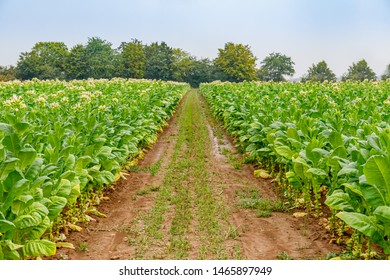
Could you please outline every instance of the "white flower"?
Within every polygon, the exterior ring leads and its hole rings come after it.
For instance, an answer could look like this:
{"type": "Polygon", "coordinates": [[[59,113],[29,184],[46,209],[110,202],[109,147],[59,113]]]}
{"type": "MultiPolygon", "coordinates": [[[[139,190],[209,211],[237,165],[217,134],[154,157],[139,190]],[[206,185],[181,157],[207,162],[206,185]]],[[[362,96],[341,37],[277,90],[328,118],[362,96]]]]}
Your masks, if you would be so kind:
{"type": "Polygon", "coordinates": [[[77,110],[81,110],[82,108],[82,107],[80,103],[76,103],[78,104],[75,104],[74,109],[77,110]]]}
{"type": "Polygon", "coordinates": [[[54,102],[50,104],[50,107],[54,109],[56,108],[60,108],[58,107],[60,106],[58,102],[54,102]]]}
{"type": "Polygon", "coordinates": [[[37,104],[38,103],[45,103],[46,101],[45,97],[42,95],[40,96],[36,99],[37,104]]]}

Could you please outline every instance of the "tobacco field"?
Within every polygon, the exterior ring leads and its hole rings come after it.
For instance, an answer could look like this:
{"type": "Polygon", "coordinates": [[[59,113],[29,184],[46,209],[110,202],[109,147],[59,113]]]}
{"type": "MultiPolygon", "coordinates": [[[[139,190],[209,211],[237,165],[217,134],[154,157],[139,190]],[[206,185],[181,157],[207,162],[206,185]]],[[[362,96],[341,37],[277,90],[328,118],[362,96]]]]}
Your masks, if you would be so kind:
{"type": "Polygon", "coordinates": [[[261,177],[273,177],[275,182],[282,190],[285,203],[300,203],[305,209],[318,217],[329,216],[328,230],[332,231],[339,244],[345,243],[356,256],[376,254],[370,250],[373,243],[378,244],[386,254],[390,255],[390,122],[390,85],[389,81],[365,82],[321,83],[280,83],[268,82],[264,83],[246,82],[237,84],[216,82],[209,84],[202,84],[200,90],[210,104],[216,117],[222,120],[229,133],[234,136],[240,149],[260,168],[254,173],[261,177]]]}
{"type": "Polygon", "coordinates": [[[15,81],[0,84],[0,259],[20,259],[53,255],[56,251],[56,247],[72,245],[55,239],[60,230],[77,229],[77,222],[89,220],[91,213],[102,216],[93,206],[104,188],[119,178],[124,165],[130,162],[140,155],[144,149],[156,141],[157,135],[171,115],[182,96],[190,87],[186,84],[154,81],[114,79],[110,80],[56,81],[41,81],[35,79],[25,82],[15,81]],[[67,210],[65,215],[61,214],[63,209],[67,210]]]}

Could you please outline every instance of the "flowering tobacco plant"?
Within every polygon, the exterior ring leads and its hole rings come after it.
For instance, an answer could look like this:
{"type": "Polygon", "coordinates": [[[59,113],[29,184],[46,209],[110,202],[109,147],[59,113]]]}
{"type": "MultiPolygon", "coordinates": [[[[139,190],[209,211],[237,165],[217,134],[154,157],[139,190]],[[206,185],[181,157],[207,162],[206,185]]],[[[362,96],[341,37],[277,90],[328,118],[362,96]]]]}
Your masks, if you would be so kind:
{"type": "Polygon", "coordinates": [[[386,255],[390,255],[390,87],[390,81],[371,82],[320,83],[268,83],[246,82],[237,84],[216,82],[208,84],[201,84],[200,89],[210,104],[216,116],[222,119],[228,131],[236,138],[237,144],[260,167],[268,170],[283,189],[285,198],[303,202],[307,210],[323,216],[321,198],[326,192],[326,205],[331,209],[332,215],[329,219],[329,229],[338,234],[340,243],[349,226],[354,232],[350,244],[354,247],[357,256],[362,255],[361,246],[365,239],[369,251],[371,242],[375,242],[381,246],[386,255]]]}
{"type": "MultiPolygon", "coordinates": [[[[112,80],[90,80],[66,82],[33,80],[24,82],[16,81],[0,83],[0,259],[19,259],[53,255],[56,251],[56,244],[49,234],[54,223],[66,205],[69,210],[81,204],[83,195],[98,192],[118,178],[122,167],[155,141],[157,132],[164,126],[184,93],[190,87],[186,84],[155,81],[114,79],[112,80]]],[[[86,211],[93,211],[87,201],[86,211]]]]}

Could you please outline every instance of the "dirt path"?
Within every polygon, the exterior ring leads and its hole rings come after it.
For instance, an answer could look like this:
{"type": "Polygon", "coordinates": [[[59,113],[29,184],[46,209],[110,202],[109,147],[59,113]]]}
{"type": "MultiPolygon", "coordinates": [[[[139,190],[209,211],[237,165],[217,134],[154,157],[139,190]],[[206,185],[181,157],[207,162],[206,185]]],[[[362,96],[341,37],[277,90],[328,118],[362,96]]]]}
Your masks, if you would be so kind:
{"type": "Polygon", "coordinates": [[[102,202],[98,209],[108,216],[81,226],[83,231],[71,233],[66,241],[74,244],[76,250],[60,248],[56,257],[60,259],[250,259],[322,259],[329,253],[341,251],[339,247],[327,242],[331,239],[316,220],[309,217],[295,218],[290,213],[278,212],[272,181],[253,177],[254,168],[250,165],[244,164],[218,122],[212,118],[204,99],[195,91],[190,91],[185,97],[177,112],[152,148],[124,180],[120,180],[107,195],[110,200],[102,202]]]}

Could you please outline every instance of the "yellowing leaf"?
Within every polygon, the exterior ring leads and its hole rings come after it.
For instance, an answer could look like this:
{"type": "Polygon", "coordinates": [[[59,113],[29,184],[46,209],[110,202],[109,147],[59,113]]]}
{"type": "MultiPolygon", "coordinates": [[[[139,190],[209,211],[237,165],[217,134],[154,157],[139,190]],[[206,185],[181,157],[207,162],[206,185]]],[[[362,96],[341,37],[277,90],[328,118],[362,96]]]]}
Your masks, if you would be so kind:
{"type": "Polygon", "coordinates": [[[273,177],[265,170],[261,169],[257,170],[254,171],[254,176],[257,177],[263,178],[264,179],[268,179],[273,177]]]}
{"type": "Polygon", "coordinates": [[[68,242],[57,242],[56,245],[57,248],[64,248],[75,249],[74,245],[72,243],[68,242]]]}
{"type": "Polygon", "coordinates": [[[82,227],[72,224],[70,224],[69,222],[68,227],[74,231],[76,231],[80,232],[82,229],[82,227]]]}
{"type": "Polygon", "coordinates": [[[296,218],[302,218],[308,215],[306,214],[308,213],[302,212],[297,212],[292,215],[296,218]]]}

